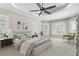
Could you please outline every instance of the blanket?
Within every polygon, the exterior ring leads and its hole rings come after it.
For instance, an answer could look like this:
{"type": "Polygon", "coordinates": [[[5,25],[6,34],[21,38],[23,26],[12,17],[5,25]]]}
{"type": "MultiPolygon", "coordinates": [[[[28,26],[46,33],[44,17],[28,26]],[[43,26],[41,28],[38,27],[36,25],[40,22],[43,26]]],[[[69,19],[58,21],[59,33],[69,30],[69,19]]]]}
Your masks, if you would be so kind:
{"type": "Polygon", "coordinates": [[[49,39],[35,39],[33,40],[25,41],[21,44],[20,53],[23,55],[27,55],[28,56],[32,55],[33,49],[45,43],[46,42],[51,40],[49,39]]]}

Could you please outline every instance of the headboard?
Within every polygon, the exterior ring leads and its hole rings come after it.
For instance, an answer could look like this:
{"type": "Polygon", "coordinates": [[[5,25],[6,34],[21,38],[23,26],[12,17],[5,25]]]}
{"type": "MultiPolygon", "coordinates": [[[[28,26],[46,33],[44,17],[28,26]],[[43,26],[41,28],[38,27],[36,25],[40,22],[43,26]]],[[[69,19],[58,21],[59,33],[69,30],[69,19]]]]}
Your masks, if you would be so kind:
{"type": "Polygon", "coordinates": [[[24,36],[24,34],[28,36],[31,36],[32,34],[32,32],[30,31],[23,31],[25,30],[21,31],[17,30],[19,31],[12,31],[13,33],[13,38],[20,37],[24,36]]]}

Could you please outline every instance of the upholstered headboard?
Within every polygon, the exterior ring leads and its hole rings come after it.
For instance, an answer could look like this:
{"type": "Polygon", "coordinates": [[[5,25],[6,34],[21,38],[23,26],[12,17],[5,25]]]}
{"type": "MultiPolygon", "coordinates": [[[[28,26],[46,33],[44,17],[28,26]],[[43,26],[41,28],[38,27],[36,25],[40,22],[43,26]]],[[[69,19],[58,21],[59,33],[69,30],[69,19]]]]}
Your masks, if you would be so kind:
{"type": "Polygon", "coordinates": [[[32,32],[30,31],[13,31],[13,36],[14,38],[19,37],[21,37],[25,35],[30,36],[32,35],[32,32]]]}

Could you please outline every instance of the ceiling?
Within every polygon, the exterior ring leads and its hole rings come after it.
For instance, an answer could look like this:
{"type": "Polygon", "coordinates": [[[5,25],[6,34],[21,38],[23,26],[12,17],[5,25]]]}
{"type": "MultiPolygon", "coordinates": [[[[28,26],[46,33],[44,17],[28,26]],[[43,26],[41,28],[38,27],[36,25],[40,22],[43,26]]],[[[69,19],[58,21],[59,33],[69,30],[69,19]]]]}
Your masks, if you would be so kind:
{"type": "Polygon", "coordinates": [[[43,3],[44,5],[44,7],[48,7],[54,5],[56,5],[56,8],[54,8],[47,11],[49,11],[53,14],[47,15],[49,14],[44,13],[40,16],[37,14],[40,12],[28,12],[31,10],[39,10],[38,5],[37,7],[36,3],[0,3],[0,8],[3,8],[17,13],[20,14],[27,16],[29,16],[37,20],[43,21],[47,21],[54,20],[67,18],[75,16],[78,16],[79,14],[79,4],[77,3],[43,3]]]}
{"type": "MultiPolygon", "coordinates": [[[[37,16],[41,17],[40,16],[44,16],[49,14],[44,13],[41,15],[39,16],[38,14],[40,11],[36,12],[30,12],[28,11],[35,10],[39,10],[39,7],[35,4],[37,3],[20,3],[22,4],[18,3],[15,3],[15,5],[19,8],[20,8],[25,11],[32,14],[32,15],[37,16]]],[[[56,8],[51,8],[53,9],[47,10],[50,11],[52,13],[53,13],[60,10],[61,9],[68,5],[67,3],[43,3],[43,5],[45,8],[51,6],[56,5],[56,8]]],[[[41,4],[41,3],[40,2],[40,4],[41,4]]]]}

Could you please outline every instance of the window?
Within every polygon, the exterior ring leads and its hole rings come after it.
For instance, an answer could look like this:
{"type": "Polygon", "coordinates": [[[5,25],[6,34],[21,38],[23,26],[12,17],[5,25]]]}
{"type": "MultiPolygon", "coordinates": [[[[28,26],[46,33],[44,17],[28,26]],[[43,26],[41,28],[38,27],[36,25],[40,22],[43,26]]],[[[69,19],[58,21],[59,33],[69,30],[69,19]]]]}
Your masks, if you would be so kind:
{"type": "Polygon", "coordinates": [[[59,23],[55,22],[57,23],[52,23],[52,35],[61,35],[65,33],[65,23],[61,22],[59,23]]]}
{"type": "Polygon", "coordinates": [[[44,35],[63,35],[65,33],[65,23],[64,22],[55,22],[55,23],[54,22],[43,22],[43,33],[44,35]],[[51,24],[51,27],[50,27],[50,24],[51,24]],[[52,30],[50,31],[50,30],[52,30]],[[50,33],[51,32],[51,33],[50,33]]]}
{"type": "Polygon", "coordinates": [[[72,33],[76,31],[76,21],[77,20],[73,19],[69,21],[69,32],[73,32],[72,33]]]}
{"type": "Polygon", "coordinates": [[[45,35],[49,35],[50,27],[49,26],[49,22],[43,22],[43,28],[42,26],[43,30],[43,34],[45,35]]]}
{"type": "Polygon", "coordinates": [[[0,15],[0,37],[1,39],[4,35],[5,32],[6,34],[8,27],[8,16],[0,15]]]}
{"type": "Polygon", "coordinates": [[[76,32],[76,18],[78,17],[73,17],[75,18],[71,18],[66,20],[56,21],[46,22],[42,22],[43,24],[43,33],[46,35],[52,35],[50,36],[55,35],[62,35],[68,33],[72,33],[76,32]]]}

